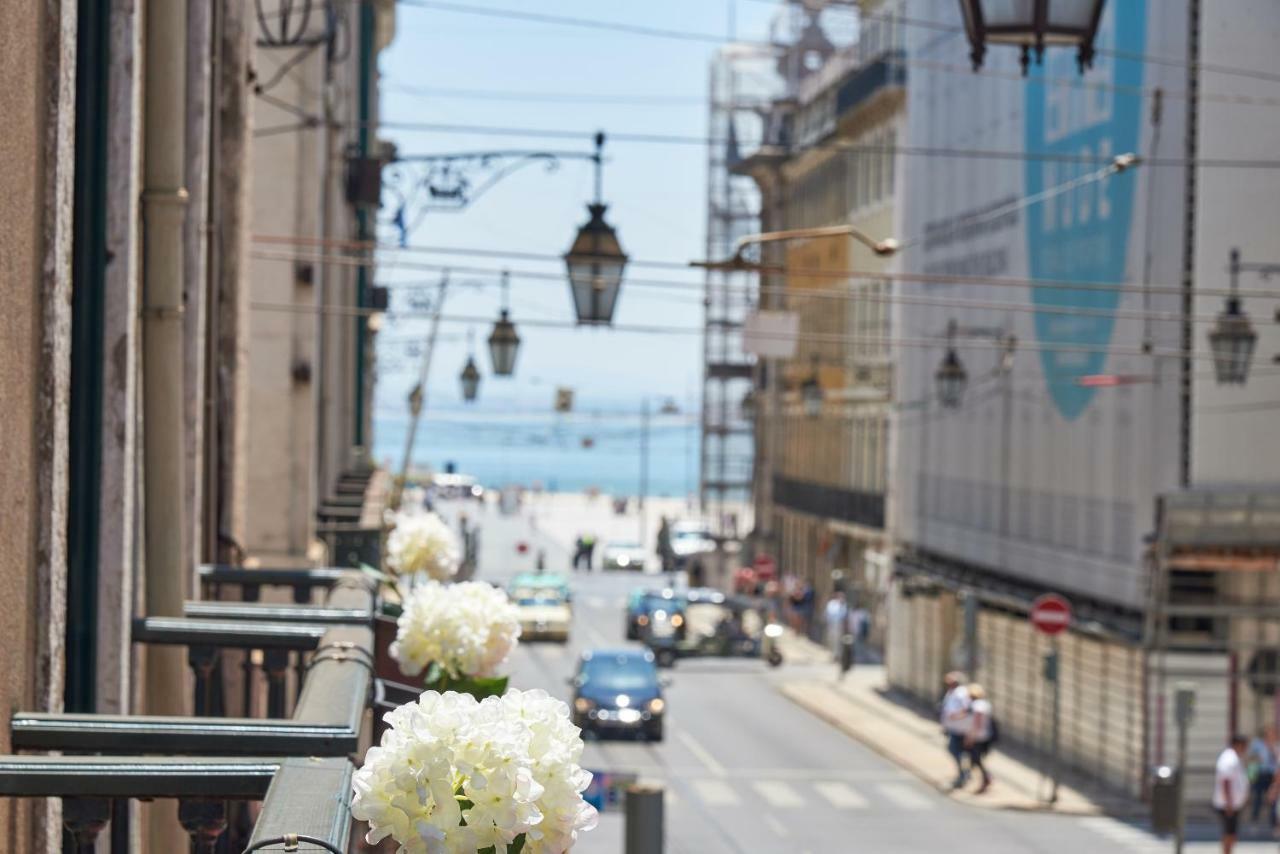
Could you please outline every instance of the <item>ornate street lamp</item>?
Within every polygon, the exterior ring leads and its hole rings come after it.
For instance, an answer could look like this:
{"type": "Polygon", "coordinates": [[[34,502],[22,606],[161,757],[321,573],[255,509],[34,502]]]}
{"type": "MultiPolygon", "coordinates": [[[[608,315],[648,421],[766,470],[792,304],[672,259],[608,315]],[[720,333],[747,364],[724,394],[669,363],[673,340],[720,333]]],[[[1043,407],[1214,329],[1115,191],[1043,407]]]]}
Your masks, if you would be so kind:
{"type": "Polygon", "coordinates": [[[801,384],[800,391],[801,400],[805,414],[811,418],[818,418],[822,415],[824,393],[819,376],[818,360],[816,355],[813,360],[813,367],[810,376],[801,384]]]}
{"type": "Polygon", "coordinates": [[[607,207],[602,201],[602,174],[604,133],[597,133],[595,140],[595,201],[587,206],[591,218],[580,228],[568,252],[564,255],[578,324],[607,325],[612,322],[627,257],[623,251],[615,230],[603,219],[607,207]]]}
{"type": "Polygon", "coordinates": [[[488,340],[494,376],[511,376],[514,372],[515,363],[520,341],[514,323],[509,319],[508,300],[509,281],[507,272],[503,271],[501,284],[502,292],[502,305],[499,318],[495,323],[488,340]]]}
{"type": "Polygon", "coordinates": [[[1242,384],[1246,382],[1257,338],[1248,315],[1243,312],[1238,294],[1238,276],[1243,267],[1238,249],[1232,248],[1230,255],[1230,294],[1226,299],[1225,307],[1208,335],[1213,357],[1216,379],[1219,384],[1242,384]]]}
{"type": "Polygon", "coordinates": [[[945,408],[958,408],[962,402],[968,379],[967,371],[957,354],[954,343],[957,327],[956,323],[953,319],[948,325],[947,333],[948,343],[947,351],[935,374],[935,380],[939,403],[945,408]]]}
{"type": "Polygon", "coordinates": [[[481,377],[480,373],[473,357],[469,355],[460,375],[460,382],[464,401],[470,403],[476,400],[481,377]]]}
{"type": "Polygon", "coordinates": [[[757,409],[756,395],[754,389],[749,389],[744,395],[740,403],[740,412],[743,419],[749,421],[754,421],[757,409]]]}
{"type": "Polygon", "coordinates": [[[975,71],[982,66],[987,43],[1010,45],[1021,48],[1021,65],[1025,76],[1034,50],[1036,63],[1041,63],[1046,46],[1073,46],[1077,48],[1077,62],[1081,73],[1092,65],[1095,53],[1094,42],[1106,0],[959,0],[975,71]]]}
{"type": "Polygon", "coordinates": [[[477,397],[481,376],[474,358],[474,331],[469,329],[467,334],[468,342],[468,355],[467,360],[459,376],[464,401],[469,403],[475,401],[477,397]]]}

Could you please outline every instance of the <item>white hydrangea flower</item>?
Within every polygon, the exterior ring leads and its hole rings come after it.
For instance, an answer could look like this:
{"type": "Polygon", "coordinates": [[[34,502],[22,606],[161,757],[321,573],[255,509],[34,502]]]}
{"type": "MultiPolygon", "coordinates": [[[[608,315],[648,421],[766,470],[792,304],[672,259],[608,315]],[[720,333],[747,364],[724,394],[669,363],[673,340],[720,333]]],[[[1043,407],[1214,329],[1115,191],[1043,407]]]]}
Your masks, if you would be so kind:
{"type": "Polygon", "coordinates": [[[370,824],[366,839],[373,845],[390,836],[399,844],[398,854],[472,854],[491,845],[500,851],[524,833],[526,853],[561,854],[570,850],[580,833],[596,826],[596,811],[581,798],[591,776],[577,764],[583,748],[579,730],[570,723],[567,705],[538,690],[476,700],[467,694],[429,692],[385,716],[389,726],[380,746],[371,748],[354,778],[353,816],[370,824]]]}
{"type": "Polygon", "coordinates": [[[481,582],[467,582],[445,586],[433,580],[407,591],[397,623],[397,635],[389,651],[407,676],[416,676],[431,663],[435,663],[454,677],[489,677],[504,663],[516,643],[520,633],[519,613],[503,591],[481,582]]]}
{"type": "Polygon", "coordinates": [[[405,512],[395,514],[393,527],[386,541],[386,566],[397,576],[408,577],[423,574],[434,580],[448,580],[457,573],[462,557],[459,541],[452,529],[434,512],[405,512]]]}

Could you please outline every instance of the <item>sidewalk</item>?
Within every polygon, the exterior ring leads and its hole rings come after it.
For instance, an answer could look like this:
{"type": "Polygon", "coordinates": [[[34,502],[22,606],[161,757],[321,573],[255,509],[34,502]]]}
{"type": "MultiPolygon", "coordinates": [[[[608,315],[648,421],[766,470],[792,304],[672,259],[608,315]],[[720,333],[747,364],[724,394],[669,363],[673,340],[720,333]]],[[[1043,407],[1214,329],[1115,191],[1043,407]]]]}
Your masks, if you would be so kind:
{"type": "MultiPolygon", "coordinates": [[[[1078,780],[1059,785],[1057,804],[1046,804],[1049,782],[1039,770],[995,748],[985,762],[995,782],[987,793],[976,795],[973,782],[966,790],[951,790],[956,768],[946,749],[936,720],[893,698],[886,687],[884,669],[878,665],[859,665],[837,682],[833,665],[831,679],[810,679],[782,682],[778,688],[786,697],[959,802],[981,808],[1041,812],[1086,816],[1092,815],[1135,816],[1145,814],[1141,804],[1109,792],[1097,790],[1078,780]]],[[[796,637],[792,643],[809,643],[796,637]]],[[[818,650],[830,660],[830,656],[818,646],[818,650]]]]}

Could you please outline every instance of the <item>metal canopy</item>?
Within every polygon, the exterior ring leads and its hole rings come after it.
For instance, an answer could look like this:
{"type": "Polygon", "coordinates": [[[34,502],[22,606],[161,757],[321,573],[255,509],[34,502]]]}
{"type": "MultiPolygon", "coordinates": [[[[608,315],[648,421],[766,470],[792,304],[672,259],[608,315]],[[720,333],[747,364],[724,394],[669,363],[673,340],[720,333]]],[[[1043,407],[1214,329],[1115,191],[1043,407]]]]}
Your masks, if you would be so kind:
{"type": "Polygon", "coordinates": [[[90,797],[259,799],[265,794],[281,762],[277,759],[261,758],[94,756],[0,756],[0,796],[23,797],[90,797]]]}
{"type": "Polygon", "coordinates": [[[359,729],[343,724],[302,723],[297,721],[238,718],[131,716],[18,712],[13,716],[10,726],[12,747],[16,750],[46,750],[140,754],[261,756],[345,756],[359,750],[359,729]]]}
{"type": "Polygon", "coordinates": [[[133,621],[132,640],[137,643],[168,645],[264,649],[313,650],[318,646],[325,633],[325,626],[301,623],[258,623],[241,620],[227,620],[151,617],[137,618],[133,621]]]}
{"type": "Polygon", "coordinates": [[[355,609],[326,606],[287,605],[264,603],[213,602],[196,600],[189,600],[184,603],[184,615],[189,618],[201,619],[257,621],[262,620],[295,624],[344,624],[355,625],[371,623],[373,613],[368,609],[355,609]]]}

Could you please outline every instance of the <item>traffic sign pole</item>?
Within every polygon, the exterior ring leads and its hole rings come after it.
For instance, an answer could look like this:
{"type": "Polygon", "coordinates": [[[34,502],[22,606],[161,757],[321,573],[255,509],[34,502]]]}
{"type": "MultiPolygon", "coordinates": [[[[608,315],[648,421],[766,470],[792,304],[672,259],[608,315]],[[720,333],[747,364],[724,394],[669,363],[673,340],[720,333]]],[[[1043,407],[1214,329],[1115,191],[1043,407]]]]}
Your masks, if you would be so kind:
{"type": "Polygon", "coordinates": [[[1037,598],[1033,604],[1030,615],[1031,622],[1038,631],[1049,636],[1051,649],[1044,659],[1044,679],[1051,687],[1051,789],[1049,799],[1050,805],[1057,802],[1060,771],[1060,727],[1061,691],[1059,634],[1065,631],[1071,624],[1071,604],[1064,598],[1055,594],[1046,594],[1037,598]]]}

